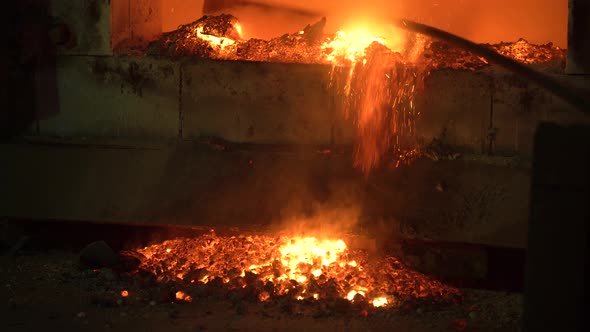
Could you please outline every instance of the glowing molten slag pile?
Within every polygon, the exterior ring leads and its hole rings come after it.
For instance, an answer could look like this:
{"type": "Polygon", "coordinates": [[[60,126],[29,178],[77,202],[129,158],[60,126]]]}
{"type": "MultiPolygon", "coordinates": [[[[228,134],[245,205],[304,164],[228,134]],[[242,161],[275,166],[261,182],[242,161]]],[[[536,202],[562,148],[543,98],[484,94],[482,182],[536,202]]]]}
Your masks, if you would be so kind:
{"type": "Polygon", "coordinates": [[[310,237],[290,237],[244,236],[222,237],[211,233],[197,238],[172,240],[137,250],[146,257],[140,267],[156,274],[159,281],[175,281],[182,289],[177,289],[177,298],[192,299],[203,294],[204,288],[226,289],[229,293],[242,292],[244,297],[263,302],[278,298],[287,298],[300,301],[346,300],[375,307],[396,306],[408,301],[453,302],[461,297],[458,291],[404,267],[393,258],[369,262],[365,252],[350,250],[342,240],[321,240],[310,237]]]}

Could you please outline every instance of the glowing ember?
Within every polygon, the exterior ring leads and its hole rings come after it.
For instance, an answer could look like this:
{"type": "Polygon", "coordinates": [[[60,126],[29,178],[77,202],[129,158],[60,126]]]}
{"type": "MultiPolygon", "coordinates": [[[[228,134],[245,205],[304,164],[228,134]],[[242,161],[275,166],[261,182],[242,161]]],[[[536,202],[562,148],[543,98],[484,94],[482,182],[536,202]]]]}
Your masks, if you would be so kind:
{"type": "MultiPolygon", "coordinates": [[[[542,45],[531,44],[522,38],[516,42],[504,42],[499,44],[485,45],[489,48],[505,56],[513,59],[525,64],[533,65],[542,64],[556,65],[561,68],[565,59],[566,51],[557,47],[550,43],[542,45]]],[[[470,52],[453,46],[441,41],[432,41],[425,46],[424,51],[425,58],[432,69],[451,69],[472,71],[483,68],[490,64],[487,60],[470,52]]]]}
{"type": "Polygon", "coordinates": [[[176,299],[177,300],[179,301],[192,302],[192,297],[181,291],[177,291],[175,295],[176,299]]]}
{"type": "Polygon", "coordinates": [[[123,297],[127,297],[129,296],[129,292],[126,290],[122,290],[124,291],[121,291],[120,295],[123,297]]]}
{"type": "Polygon", "coordinates": [[[151,44],[149,52],[168,55],[172,57],[185,56],[193,56],[217,59],[230,59],[235,52],[235,48],[237,41],[241,39],[242,33],[242,27],[239,23],[236,18],[230,15],[221,15],[217,16],[205,16],[195,22],[182,26],[178,30],[164,34],[160,40],[151,44]]]}
{"type": "Polygon", "coordinates": [[[264,291],[258,295],[258,298],[260,302],[265,302],[269,300],[270,298],[270,294],[268,292],[264,291]]]}
{"type": "MultiPolygon", "coordinates": [[[[281,257],[282,264],[288,268],[288,274],[280,277],[295,280],[302,282],[306,282],[307,276],[300,274],[299,265],[315,265],[314,263],[319,260],[321,267],[327,267],[336,262],[338,258],[346,249],[346,245],[342,240],[332,241],[325,240],[320,241],[312,237],[307,238],[294,238],[280,248],[281,257]]],[[[315,269],[311,274],[318,278],[322,273],[322,269],[315,269]]]]}
{"type": "Polygon", "coordinates": [[[213,35],[209,35],[204,33],[204,27],[198,27],[195,29],[196,37],[208,42],[211,46],[217,49],[222,52],[227,51],[227,47],[235,44],[236,42],[232,39],[224,37],[218,37],[213,35]]]}
{"type": "Polygon", "coordinates": [[[385,306],[389,303],[386,297],[380,297],[373,300],[372,303],[374,307],[381,307],[385,306]]]}
{"type": "Polygon", "coordinates": [[[353,301],[354,300],[356,295],[359,294],[357,295],[365,296],[365,292],[364,291],[360,291],[352,290],[347,294],[347,298],[349,301],[353,301]]]}
{"type": "Polygon", "coordinates": [[[550,43],[543,45],[534,45],[523,39],[519,39],[517,42],[511,43],[503,43],[489,46],[501,54],[526,64],[536,64],[550,61],[554,59],[559,59],[565,57],[565,51],[557,47],[550,43]]]}
{"type": "Polygon", "coordinates": [[[374,42],[384,45],[386,39],[372,36],[366,29],[358,29],[349,32],[343,31],[338,31],[333,39],[332,37],[322,45],[323,54],[326,61],[330,63],[345,65],[355,64],[364,58],[366,49],[374,42]]]}
{"type": "Polygon", "coordinates": [[[352,301],[366,301],[376,307],[392,305],[390,298],[405,300],[424,300],[438,302],[455,301],[461,297],[458,291],[402,266],[396,259],[390,258],[369,262],[366,252],[350,250],[342,240],[335,240],[301,237],[244,236],[221,237],[211,233],[197,238],[173,240],[138,250],[145,258],[140,268],[154,272],[157,279],[173,281],[185,288],[177,290],[176,297],[178,301],[191,301],[195,296],[190,290],[209,285],[213,287],[226,287],[230,291],[243,291],[257,301],[265,302],[277,297],[288,297],[298,301],[309,300],[315,301],[335,299],[346,299],[352,301]],[[169,254],[166,249],[172,249],[169,254]]]}

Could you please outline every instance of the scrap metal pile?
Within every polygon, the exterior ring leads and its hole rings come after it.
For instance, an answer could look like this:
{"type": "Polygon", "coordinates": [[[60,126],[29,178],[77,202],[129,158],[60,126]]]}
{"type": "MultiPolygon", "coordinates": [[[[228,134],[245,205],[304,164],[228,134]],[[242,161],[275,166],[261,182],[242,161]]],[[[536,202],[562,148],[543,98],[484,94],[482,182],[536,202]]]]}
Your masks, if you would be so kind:
{"type": "Polygon", "coordinates": [[[194,22],[180,27],[176,30],[163,35],[159,40],[151,44],[148,52],[152,55],[162,55],[175,58],[182,57],[194,57],[225,60],[240,60],[270,62],[316,63],[321,56],[321,46],[324,28],[326,20],[322,20],[313,25],[309,25],[298,33],[288,34],[269,40],[251,39],[241,40],[241,26],[236,17],[225,14],[217,16],[205,16],[194,22]]]}
{"type": "Polygon", "coordinates": [[[350,309],[369,310],[378,307],[399,307],[411,305],[436,305],[456,303],[462,300],[462,295],[457,289],[447,286],[424,275],[409,269],[392,257],[370,260],[366,252],[350,250],[342,240],[322,240],[310,237],[262,236],[219,236],[212,232],[196,238],[186,238],[171,240],[139,249],[127,254],[140,260],[139,268],[133,273],[141,279],[168,285],[171,294],[176,294],[176,300],[185,301],[215,296],[237,301],[272,303],[306,304],[327,311],[343,306],[350,309]]]}
{"type": "MultiPolygon", "coordinates": [[[[563,69],[566,54],[566,50],[560,48],[555,46],[551,43],[540,45],[530,43],[524,39],[520,39],[515,42],[504,42],[497,44],[487,44],[483,45],[502,55],[528,65],[545,64],[549,64],[563,69]]],[[[432,41],[425,48],[424,56],[430,64],[433,70],[446,69],[466,70],[471,71],[483,68],[489,65],[486,59],[465,50],[441,41],[432,41]]]]}
{"type": "MultiPolygon", "coordinates": [[[[335,34],[327,34],[323,31],[326,24],[325,18],[314,24],[306,27],[300,31],[268,40],[254,39],[242,39],[242,28],[237,18],[231,15],[224,14],[217,16],[205,16],[192,23],[181,26],[176,30],[165,34],[149,46],[149,54],[176,58],[181,57],[191,57],[230,60],[316,64],[335,64],[329,53],[334,51],[334,44],[330,42],[336,40],[345,31],[340,31],[335,34]]],[[[475,70],[489,65],[486,60],[469,52],[440,41],[425,40],[422,44],[423,48],[419,61],[433,69],[475,70]]],[[[550,62],[561,62],[565,57],[565,50],[550,44],[536,45],[521,39],[515,42],[506,42],[485,45],[501,54],[526,64],[536,64],[550,62]]],[[[415,39],[420,37],[408,33],[404,38],[415,39]]],[[[375,38],[377,42],[382,43],[379,39],[375,38]]]]}

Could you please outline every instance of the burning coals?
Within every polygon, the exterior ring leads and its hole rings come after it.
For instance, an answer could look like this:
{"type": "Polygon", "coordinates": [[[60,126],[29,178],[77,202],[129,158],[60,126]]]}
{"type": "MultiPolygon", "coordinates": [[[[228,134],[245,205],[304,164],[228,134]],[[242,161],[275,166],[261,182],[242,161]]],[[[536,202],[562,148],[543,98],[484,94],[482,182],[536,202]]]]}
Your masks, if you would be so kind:
{"type": "Polygon", "coordinates": [[[461,299],[460,292],[417,272],[408,269],[392,257],[370,261],[366,252],[350,250],[342,240],[322,240],[311,237],[236,236],[228,237],[217,236],[212,232],[197,238],[187,238],[171,240],[136,250],[142,261],[138,271],[132,272],[141,277],[152,275],[159,283],[170,284],[177,300],[188,301],[215,294],[242,301],[260,302],[289,301],[304,303],[343,302],[368,308],[388,306],[396,308],[408,303],[433,304],[444,304],[453,303],[461,299]]]}

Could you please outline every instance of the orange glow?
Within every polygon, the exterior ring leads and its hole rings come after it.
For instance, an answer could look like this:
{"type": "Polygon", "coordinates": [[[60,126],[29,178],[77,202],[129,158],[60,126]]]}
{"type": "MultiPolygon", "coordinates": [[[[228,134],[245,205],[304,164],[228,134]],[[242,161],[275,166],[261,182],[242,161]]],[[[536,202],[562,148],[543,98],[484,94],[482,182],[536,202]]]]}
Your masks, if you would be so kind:
{"type": "Polygon", "coordinates": [[[242,26],[239,22],[235,22],[237,23],[233,23],[235,24],[233,25],[235,29],[240,37],[243,37],[243,30],[242,26]]]}
{"type": "Polygon", "coordinates": [[[374,307],[383,307],[387,305],[388,305],[389,301],[384,297],[381,297],[373,299],[372,303],[374,307]]]}
{"type": "MultiPolygon", "coordinates": [[[[192,287],[193,281],[201,285],[205,285],[216,279],[231,288],[244,288],[249,279],[251,285],[272,283],[272,288],[261,288],[254,296],[263,303],[275,296],[288,296],[295,300],[335,298],[334,296],[353,301],[358,294],[364,297],[374,306],[387,306],[393,303],[388,298],[415,299],[423,298],[435,301],[447,301],[449,294],[459,294],[457,290],[447,287],[416,272],[404,268],[394,258],[380,259],[370,263],[366,252],[350,250],[344,241],[340,239],[290,236],[272,237],[268,236],[243,236],[222,237],[209,233],[198,238],[171,240],[139,250],[146,258],[141,267],[155,273],[160,281],[182,275],[184,279],[175,279],[181,285],[192,287]],[[164,254],[167,248],[173,248],[172,254],[164,254]]],[[[192,301],[191,297],[183,291],[178,291],[175,298],[180,301],[192,301]]]]}
{"type": "MultiPolygon", "coordinates": [[[[224,37],[218,37],[213,35],[205,34],[203,27],[196,27],[195,32],[197,37],[209,43],[213,47],[221,52],[227,52],[229,46],[235,45],[236,41],[232,39],[224,37]]],[[[238,25],[239,31],[241,35],[241,26],[238,25]]]]}
{"type": "Polygon", "coordinates": [[[365,296],[365,292],[361,290],[360,291],[352,290],[347,294],[347,298],[349,301],[353,301],[356,295],[358,294],[362,296],[365,296]]]}
{"type": "Polygon", "coordinates": [[[317,269],[313,271],[312,272],[313,276],[317,278],[318,277],[322,274],[322,270],[321,269],[317,269]]]}
{"type": "MultiPolygon", "coordinates": [[[[559,57],[559,53],[564,52],[559,47],[555,47],[552,45],[534,45],[523,39],[519,39],[516,43],[502,43],[494,46],[493,48],[499,53],[525,64],[532,64],[545,62],[559,57]]],[[[486,59],[481,59],[481,60],[487,64],[486,59]]]]}
{"type": "Polygon", "coordinates": [[[126,290],[122,290],[124,291],[120,291],[122,292],[120,293],[122,297],[127,297],[129,296],[129,292],[126,290]]]}
{"type": "MultiPolygon", "coordinates": [[[[320,1],[302,0],[256,0],[258,1],[316,12],[322,15],[327,15],[331,23],[328,28],[333,31],[347,28],[346,24],[352,18],[358,21],[366,17],[384,20],[392,16],[414,20],[438,27],[480,43],[496,43],[502,41],[512,41],[522,37],[527,38],[536,43],[546,43],[551,41],[562,47],[566,47],[568,6],[567,0],[496,0],[487,2],[484,7],[481,1],[465,0],[369,0],[362,1],[354,0],[324,0],[320,1]]],[[[283,16],[276,17],[267,11],[254,12],[247,7],[232,6],[227,12],[241,18],[254,29],[261,32],[255,38],[268,38],[290,32],[300,26],[304,26],[311,18],[307,17],[283,16]]]]}
{"type": "Polygon", "coordinates": [[[345,65],[356,64],[357,61],[365,56],[365,49],[374,42],[385,45],[385,39],[380,37],[375,37],[366,29],[361,28],[350,31],[338,31],[335,36],[324,43],[322,47],[326,61],[340,65],[345,65]]]}
{"type": "Polygon", "coordinates": [[[383,45],[395,52],[400,52],[404,50],[404,44],[407,37],[406,33],[384,22],[363,20],[350,20],[350,23],[343,24],[337,32],[331,37],[328,36],[322,46],[323,60],[334,65],[345,66],[353,66],[357,63],[366,60],[366,50],[371,44],[376,43],[383,45]]]}
{"type": "Polygon", "coordinates": [[[261,292],[258,296],[259,301],[261,302],[265,302],[269,300],[270,298],[270,294],[268,292],[264,291],[265,292],[261,292]]]}
{"type": "MultiPolygon", "coordinates": [[[[312,264],[315,262],[319,262],[321,266],[327,267],[336,262],[341,254],[347,249],[346,244],[341,240],[319,240],[313,237],[309,237],[305,238],[295,237],[282,246],[280,250],[283,265],[287,267],[292,273],[284,276],[295,280],[301,276],[298,266],[301,264],[312,264]]],[[[320,273],[316,269],[314,274],[320,273]]]]}
{"type": "Polygon", "coordinates": [[[177,300],[179,301],[192,302],[192,297],[181,291],[177,291],[175,295],[176,299],[177,300]]]}

